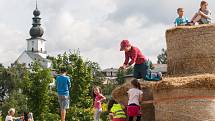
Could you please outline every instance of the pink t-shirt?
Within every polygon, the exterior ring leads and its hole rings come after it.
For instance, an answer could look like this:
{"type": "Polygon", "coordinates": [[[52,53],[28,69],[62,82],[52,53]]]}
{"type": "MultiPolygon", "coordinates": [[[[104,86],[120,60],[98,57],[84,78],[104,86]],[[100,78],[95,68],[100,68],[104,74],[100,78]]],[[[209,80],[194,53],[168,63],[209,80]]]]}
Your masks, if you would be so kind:
{"type": "Polygon", "coordinates": [[[101,101],[98,101],[104,98],[103,97],[101,94],[96,94],[96,97],[94,103],[94,107],[98,109],[101,109],[101,101]]]}

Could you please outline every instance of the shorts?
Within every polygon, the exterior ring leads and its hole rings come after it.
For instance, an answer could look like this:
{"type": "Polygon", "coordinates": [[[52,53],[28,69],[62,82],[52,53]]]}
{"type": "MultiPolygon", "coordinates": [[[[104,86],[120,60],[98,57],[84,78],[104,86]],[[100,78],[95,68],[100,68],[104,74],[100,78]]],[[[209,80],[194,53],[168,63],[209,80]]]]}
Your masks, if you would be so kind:
{"type": "Polygon", "coordinates": [[[69,96],[62,96],[64,95],[60,96],[62,95],[58,96],[58,100],[60,105],[61,110],[65,110],[70,108],[69,107],[70,100],[69,96]]]}

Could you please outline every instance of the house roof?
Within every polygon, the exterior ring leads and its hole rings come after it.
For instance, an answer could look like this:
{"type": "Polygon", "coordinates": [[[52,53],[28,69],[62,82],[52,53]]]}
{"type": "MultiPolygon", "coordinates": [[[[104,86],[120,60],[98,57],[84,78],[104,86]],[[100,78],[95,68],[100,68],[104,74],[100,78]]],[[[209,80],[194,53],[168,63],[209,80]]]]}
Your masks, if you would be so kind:
{"type": "Polygon", "coordinates": [[[45,62],[49,62],[51,61],[47,59],[42,57],[42,56],[36,53],[30,52],[26,52],[28,55],[30,57],[34,60],[45,62]]]}
{"type": "Polygon", "coordinates": [[[105,69],[101,72],[113,72],[117,73],[118,71],[118,69],[114,68],[109,68],[105,69]]]}

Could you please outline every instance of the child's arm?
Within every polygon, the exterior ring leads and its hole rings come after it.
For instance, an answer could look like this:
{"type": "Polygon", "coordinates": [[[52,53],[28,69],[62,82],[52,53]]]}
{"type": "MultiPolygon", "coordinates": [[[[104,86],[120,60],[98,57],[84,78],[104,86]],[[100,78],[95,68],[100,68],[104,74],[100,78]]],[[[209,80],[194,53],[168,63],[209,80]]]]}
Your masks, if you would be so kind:
{"type": "Polygon", "coordinates": [[[139,101],[140,102],[144,101],[143,100],[143,94],[140,94],[139,101]]]}
{"type": "Polygon", "coordinates": [[[106,99],[106,97],[101,94],[100,95],[102,98],[99,100],[98,101],[100,102],[106,99]]]}
{"type": "MultiPolygon", "coordinates": [[[[210,19],[211,19],[209,15],[207,15],[201,11],[199,11],[199,15],[200,15],[205,18],[210,19]]],[[[209,12],[209,14],[210,14],[210,13],[209,12]]]]}

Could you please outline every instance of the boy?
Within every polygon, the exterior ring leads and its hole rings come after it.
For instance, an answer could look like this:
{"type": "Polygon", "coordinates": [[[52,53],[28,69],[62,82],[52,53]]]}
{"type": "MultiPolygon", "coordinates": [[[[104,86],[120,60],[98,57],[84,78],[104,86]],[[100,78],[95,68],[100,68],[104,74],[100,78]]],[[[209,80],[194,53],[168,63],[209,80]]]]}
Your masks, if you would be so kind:
{"type": "MultiPolygon", "coordinates": [[[[122,41],[120,47],[121,45],[120,51],[124,51],[125,53],[125,59],[124,64],[119,68],[126,69],[130,67],[134,64],[134,69],[133,74],[134,78],[139,79],[143,78],[144,80],[153,81],[151,80],[156,80],[156,81],[158,80],[157,77],[154,77],[148,78],[147,73],[148,73],[148,69],[149,69],[147,64],[147,60],[140,50],[139,48],[132,46],[128,40],[124,40],[122,41]],[[130,59],[130,63],[129,61],[130,59]]],[[[163,79],[162,78],[162,76],[160,73],[159,75],[159,80],[163,79]]]]}
{"type": "Polygon", "coordinates": [[[208,8],[208,3],[205,1],[201,1],[200,5],[200,9],[199,10],[193,17],[191,21],[191,25],[195,25],[196,21],[197,22],[200,24],[207,24],[211,23],[211,16],[210,18],[211,12],[208,10],[207,6],[208,8]]]}
{"type": "Polygon", "coordinates": [[[57,90],[58,94],[58,100],[60,105],[61,111],[61,121],[65,121],[66,111],[66,109],[69,109],[69,90],[71,86],[70,81],[70,79],[67,75],[66,77],[67,71],[65,68],[62,68],[61,71],[61,75],[57,76],[56,81],[57,90]]]}
{"type": "Polygon", "coordinates": [[[122,69],[126,69],[133,65],[134,64],[135,64],[134,67],[134,77],[138,79],[143,78],[145,79],[147,72],[148,68],[146,64],[147,59],[145,57],[139,49],[139,48],[132,46],[128,40],[124,40],[121,42],[121,46],[120,51],[124,51],[125,53],[125,60],[123,66],[121,66],[122,69]],[[129,60],[129,59],[131,59],[130,63],[129,60]]]}
{"type": "Polygon", "coordinates": [[[175,26],[181,26],[188,25],[188,20],[185,16],[184,18],[184,12],[183,8],[179,8],[178,7],[177,12],[179,16],[180,17],[176,18],[175,22],[175,26]]]}

